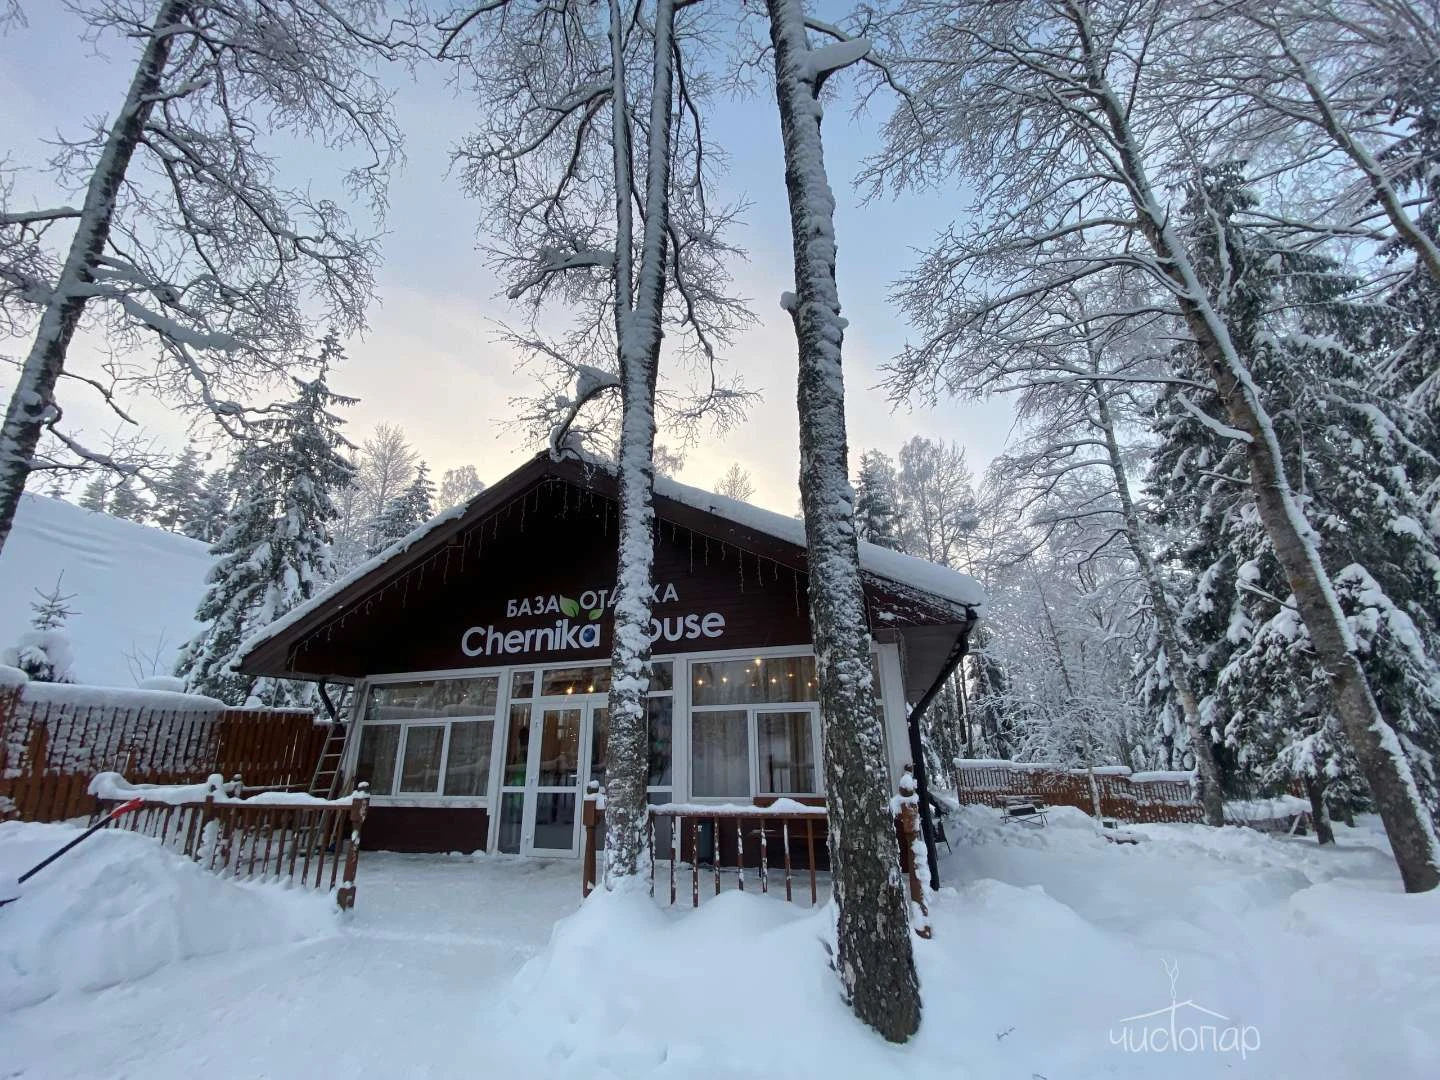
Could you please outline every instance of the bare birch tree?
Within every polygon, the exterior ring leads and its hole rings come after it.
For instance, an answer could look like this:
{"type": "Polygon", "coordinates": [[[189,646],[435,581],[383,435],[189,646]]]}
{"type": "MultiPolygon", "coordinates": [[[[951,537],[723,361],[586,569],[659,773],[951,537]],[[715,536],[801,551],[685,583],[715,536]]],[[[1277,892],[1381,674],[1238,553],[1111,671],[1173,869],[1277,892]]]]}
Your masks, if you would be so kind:
{"type": "MultiPolygon", "coordinates": [[[[976,205],[988,211],[946,234],[912,277],[907,308],[918,324],[934,326],[922,298],[970,334],[1101,274],[1131,274],[1146,284],[1141,295],[1160,294],[1202,356],[1230,420],[1223,433],[1244,447],[1257,509],[1331,688],[1337,714],[1377,802],[1407,891],[1422,891],[1440,885],[1440,846],[1397,735],[1378,708],[1310,526],[1295,497],[1270,416],[1226,321],[1227,282],[1204,283],[1154,174],[1164,161],[1186,175],[1190,171],[1193,131],[1205,119],[1152,77],[1149,57],[1189,44],[1186,14],[1156,0],[1000,0],[898,0],[896,26],[911,49],[904,74],[915,96],[890,120],[886,152],[874,163],[874,181],[902,185],[928,182],[953,171],[976,184],[976,205]]],[[[902,383],[921,384],[943,364],[960,337],[952,332],[909,350],[899,366],[902,383]]]]}
{"type": "MultiPolygon", "coordinates": [[[[1117,544],[1123,545],[1141,582],[1195,758],[1199,795],[1208,825],[1224,825],[1223,796],[1212,740],[1189,676],[1195,661],[1177,626],[1178,603],[1156,560],[1148,527],[1137,507],[1131,473],[1133,458],[1122,444],[1122,425],[1144,408],[1145,394],[1167,377],[1162,359],[1167,317],[1144,310],[1152,305],[1145,295],[1105,296],[1105,280],[1097,276],[1088,283],[997,312],[982,336],[959,332],[954,342],[943,342],[952,314],[958,327],[964,327],[967,308],[941,313],[925,346],[944,350],[945,360],[941,377],[947,391],[978,399],[997,394],[1013,395],[1024,436],[1020,446],[999,461],[1027,491],[1024,507],[1036,529],[1030,550],[1040,550],[1063,531],[1082,526],[1076,560],[1087,567],[1117,544]],[[1107,314],[1092,318],[1092,307],[1107,314]],[[1076,492],[1077,476],[1085,481],[1076,492]]],[[[898,372],[901,391],[911,384],[898,372]]]]}
{"type": "MultiPolygon", "coordinates": [[[[50,432],[81,457],[97,456],[63,432],[56,391],[75,332],[90,319],[112,348],[155,357],[154,366],[136,371],[139,382],[185,404],[199,406],[236,434],[245,426],[240,397],[280,375],[314,335],[319,318],[349,332],[362,326],[377,253],[375,240],[354,234],[339,203],[282,185],[266,138],[273,133],[299,136],[360,158],[344,175],[352,197],[381,213],[387,172],[400,150],[387,95],[367,65],[395,54],[378,0],[280,0],[76,0],[75,9],[97,37],[132,40],[139,50],[134,73],[113,115],[86,137],[62,143],[52,163],[59,189],[79,189],[81,204],[22,208],[0,190],[0,305],[6,331],[31,337],[0,435],[0,548],[4,544],[42,432],[50,432]]],[[[105,386],[91,382],[124,420],[129,420],[105,386]]]]}
{"type": "Polygon", "coordinates": [[[821,134],[821,89],[827,76],[866,57],[871,45],[818,23],[826,44],[811,45],[811,26],[800,0],[767,0],[792,234],[796,290],[781,301],[794,320],[798,345],[798,403],[801,461],[800,483],[809,567],[808,595],[824,728],[823,746],[833,890],[837,911],[837,971],[855,1014],[890,1041],[904,1042],[919,1028],[921,1006],[906,898],[902,893],[881,721],[875,708],[868,633],[849,471],[841,353],[844,331],[837,286],[834,199],[827,178],[821,134]]]}
{"type": "Polygon", "coordinates": [[[668,0],[630,6],[504,0],[459,11],[444,21],[444,52],[464,60],[486,120],[457,152],[467,187],[488,201],[482,228],[510,297],[530,305],[531,325],[507,337],[538,360],[545,387],[527,419],[547,428],[552,452],[564,453],[573,443],[583,411],[618,401],[618,434],[613,416],[587,430],[593,439],[610,432],[619,462],[619,536],[608,740],[606,821],[607,885],[617,889],[648,866],[647,822],[649,641],[654,524],[654,451],[661,340],[667,325],[678,332],[670,354],[700,376],[694,394],[671,394],[671,416],[682,424],[706,415],[732,417],[746,396],[718,376],[719,351],[748,316],[726,289],[724,229],[734,210],[711,201],[708,189],[715,150],[704,136],[704,54],[711,29],[702,10],[668,0]],[[573,328],[558,339],[543,332],[540,315],[549,299],[561,299],[574,313],[573,328]]]}

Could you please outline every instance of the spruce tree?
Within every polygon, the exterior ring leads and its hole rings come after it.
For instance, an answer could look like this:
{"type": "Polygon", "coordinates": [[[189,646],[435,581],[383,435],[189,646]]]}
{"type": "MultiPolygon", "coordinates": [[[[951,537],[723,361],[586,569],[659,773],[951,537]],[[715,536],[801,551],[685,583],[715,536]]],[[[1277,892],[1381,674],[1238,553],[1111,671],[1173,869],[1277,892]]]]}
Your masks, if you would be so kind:
{"type": "Polygon", "coordinates": [[[38,599],[31,601],[31,630],[22,634],[16,645],[0,653],[0,662],[21,669],[32,681],[67,683],[73,681],[71,673],[73,655],[70,643],[64,632],[65,621],[77,613],[68,606],[75,594],[62,594],[63,571],[49,592],[34,589],[38,599]]]}
{"type": "Polygon", "coordinates": [[[856,529],[860,540],[897,551],[900,547],[900,513],[897,505],[896,472],[893,464],[885,454],[872,450],[862,456],[856,486],[856,529]]]}
{"type": "Polygon", "coordinates": [[[367,558],[374,558],[397,541],[407,536],[434,516],[434,487],[428,476],[428,468],[423,461],[418,464],[415,477],[407,487],[387,503],[383,511],[372,524],[367,558]]]}
{"type": "Polygon", "coordinates": [[[196,505],[195,515],[180,522],[180,529],[186,536],[212,544],[218,540],[235,506],[236,496],[235,484],[236,476],[232,469],[221,467],[206,474],[196,505]]]}
{"type": "MultiPolygon", "coordinates": [[[[1227,320],[1270,412],[1306,517],[1316,526],[1321,554],[1381,713],[1398,734],[1426,803],[1436,805],[1434,756],[1440,748],[1440,672],[1436,614],[1440,609],[1440,528],[1425,508],[1424,492],[1435,483],[1435,460],[1424,450],[1426,418],[1374,391],[1370,374],[1394,330],[1392,315],[1356,299],[1358,285],[1321,254],[1294,249],[1261,227],[1240,224],[1257,204],[1237,163],[1207,170],[1188,202],[1197,267],[1227,284],[1227,320]],[[1224,266],[1204,255],[1222,249],[1224,266]]],[[[1155,421],[1161,437],[1152,475],[1162,522],[1183,539],[1171,554],[1195,580],[1181,621],[1200,661],[1206,713],[1223,736],[1233,772],[1252,784],[1301,777],[1321,804],[1326,785],[1358,789],[1357,763],[1337,724],[1327,674],[1319,665],[1247,486],[1243,448],[1227,435],[1222,408],[1174,384],[1166,390],[1155,421]]],[[[1176,365],[1182,378],[1200,362],[1182,349],[1176,365]]]]}
{"type": "Polygon", "coordinates": [[[77,504],[82,508],[94,512],[103,513],[107,511],[110,495],[110,486],[108,474],[101,472],[87,483],[77,504]]]}
{"type": "Polygon", "coordinates": [[[169,531],[186,531],[186,526],[196,521],[201,513],[202,486],[205,477],[199,452],[192,446],[187,446],[156,485],[154,519],[156,524],[169,531]]]}
{"type": "Polygon", "coordinates": [[[141,523],[147,520],[152,508],[136,489],[132,477],[126,476],[117,485],[109,502],[108,513],[112,516],[141,523]]]}
{"type": "Polygon", "coordinates": [[[209,586],[196,615],[206,629],[186,646],[176,671],[193,691],[238,704],[255,697],[269,705],[302,704],[309,690],[273,680],[254,681],[230,668],[245,638],[312,597],[333,575],[330,550],[332,525],[337,515],[332,495],[353,480],[353,469],[342,453],[351,447],[338,430],[344,422],[331,410],[356,400],[332,393],[326,383],[327,369],[344,355],[333,331],[322,343],[314,380],[293,379],[297,396],[255,425],[256,439],[238,455],[234,470],[239,495],[227,526],[211,550],[218,560],[207,578],[209,586]]]}

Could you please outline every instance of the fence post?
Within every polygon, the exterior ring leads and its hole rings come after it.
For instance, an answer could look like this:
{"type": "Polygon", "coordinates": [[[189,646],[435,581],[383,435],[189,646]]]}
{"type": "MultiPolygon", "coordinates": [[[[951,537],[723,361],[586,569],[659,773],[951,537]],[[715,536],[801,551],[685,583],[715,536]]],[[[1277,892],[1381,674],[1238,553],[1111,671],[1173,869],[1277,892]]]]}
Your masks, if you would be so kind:
{"type": "Polygon", "coordinates": [[[596,833],[600,795],[598,781],[592,780],[588,782],[582,810],[582,822],[584,830],[582,869],[582,897],[588,897],[596,886],[597,868],[596,833]]]}
{"type": "Polygon", "coordinates": [[[346,911],[353,908],[355,900],[361,830],[367,813],[370,795],[368,782],[361,781],[352,796],[349,816],[351,828],[345,859],[344,874],[341,886],[337,892],[337,902],[340,909],[346,911]]]}
{"type": "Polygon", "coordinates": [[[214,816],[215,798],[213,789],[207,791],[199,817],[198,830],[196,830],[196,817],[192,814],[186,841],[185,854],[198,863],[201,859],[201,851],[206,845],[209,825],[214,816]]]}
{"type": "Polygon", "coordinates": [[[932,935],[924,886],[919,873],[920,860],[926,857],[924,844],[920,837],[917,787],[912,766],[907,764],[898,786],[897,804],[902,866],[908,876],[910,897],[912,927],[917,936],[928,940],[932,935]]]}

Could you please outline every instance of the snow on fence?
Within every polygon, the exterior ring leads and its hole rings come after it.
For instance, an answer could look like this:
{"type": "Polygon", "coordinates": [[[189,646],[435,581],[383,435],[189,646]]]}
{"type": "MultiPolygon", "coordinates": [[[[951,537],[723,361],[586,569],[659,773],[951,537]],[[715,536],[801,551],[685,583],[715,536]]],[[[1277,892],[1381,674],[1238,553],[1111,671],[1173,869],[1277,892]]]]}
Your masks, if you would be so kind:
{"type": "MultiPolygon", "coordinates": [[[[658,864],[666,864],[669,904],[674,905],[688,875],[691,906],[698,907],[703,893],[711,889],[718,896],[728,880],[741,892],[753,887],[763,894],[782,889],[787,902],[803,902],[808,884],[808,905],[820,903],[822,881],[828,880],[827,807],[777,797],[764,804],[667,803],[649,807],[648,831],[651,870],[650,893],[656,895],[658,864]]],[[[907,876],[915,931],[919,936],[930,937],[924,877],[925,850],[919,834],[918,806],[909,765],[892,805],[902,869],[907,876]]],[[[599,861],[603,835],[605,795],[592,780],[583,808],[582,894],[588,896],[599,880],[599,861]]]]}
{"type": "Polygon", "coordinates": [[[209,774],[244,775],[252,784],[265,787],[295,787],[309,784],[328,729],[307,710],[232,709],[213,699],[175,693],[55,684],[30,683],[17,686],[0,686],[0,807],[9,804],[8,814],[25,820],[55,821],[89,814],[94,806],[86,790],[92,775],[111,770],[151,784],[202,783],[209,774]]]}
{"type": "Polygon", "coordinates": [[[1002,808],[1007,798],[1028,795],[1049,805],[1071,805],[1093,815],[1098,801],[1101,816],[1133,823],[1203,822],[1203,810],[1195,798],[1191,772],[1133,773],[1124,766],[1105,766],[1087,770],[1046,763],[1024,763],[1001,760],[957,759],[954,778],[957,802],[1002,808]]]}
{"type": "Polygon", "coordinates": [[[227,784],[216,773],[200,784],[180,785],[131,784],[116,772],[96,775],[86,788],[95,801],[97,818],[119,804],[139,798],[140,808],[117,819],[116,826],[151,837],[220,876],[293,884],[333,892],[342,911],[354,907],[361,834],[369,803],[368,784],[361,783],[354,795],[330,801],[301,793],[258,791],[246,797],[243,784],[238,779],[227,784]]]}

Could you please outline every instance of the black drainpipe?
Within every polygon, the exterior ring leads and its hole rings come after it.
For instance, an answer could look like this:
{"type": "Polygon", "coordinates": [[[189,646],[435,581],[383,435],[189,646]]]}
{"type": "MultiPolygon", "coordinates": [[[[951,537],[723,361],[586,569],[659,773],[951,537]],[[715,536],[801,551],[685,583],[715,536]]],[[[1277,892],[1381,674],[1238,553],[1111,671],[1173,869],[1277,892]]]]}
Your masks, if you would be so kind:
{"type": "Polygon", "coordinates": [[[336,709],[328,694],[326,684],[326,680],[322,679],[318,683],[318,689],[319,695],[330,718],[333,724],[337,724],[341,723],[336,709]]]}
{"type": "Polygon", "coordinates": [[[922,835],[926,850],[930,873],[930,885],[933,890],[939,890],[938,855],[928,782],[919,721],[947,679],[952,675],[968,651],[968,637],[973,624],[967,624],[961,631],[935,680],[909,713],[907,725],[917,791],[922,835]]]}

